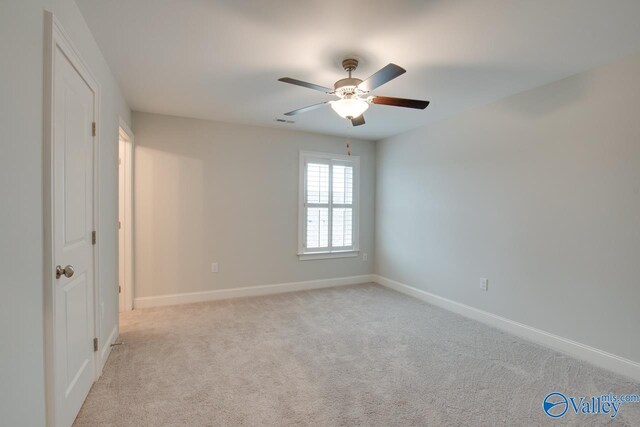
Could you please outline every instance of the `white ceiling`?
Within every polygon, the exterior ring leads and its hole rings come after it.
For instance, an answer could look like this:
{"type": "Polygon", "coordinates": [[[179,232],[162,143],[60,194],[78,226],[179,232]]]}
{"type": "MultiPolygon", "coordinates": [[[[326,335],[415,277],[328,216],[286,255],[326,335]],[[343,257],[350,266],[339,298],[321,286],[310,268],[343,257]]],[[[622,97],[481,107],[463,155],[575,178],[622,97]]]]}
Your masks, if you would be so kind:
{"type": "Polygon", "coordinates": [[[76,0],[123,90],[132,110],[301,130],[374,139],[390,136],[591,68],[640,51],[640,0],[467,0],[428,1],[406,0],[293,1],[259,0],[76,0]],[[328,107],[294,117],[297,123],[289,125],[275,122],[284,112],[332,98],[328,95],[276,81],[284,75],[329,87],[346,73],[340,67],[341,59],[354,54],[362,63],[354,75],[363,79],[391,61],[407,69],[407,73],[376,90],[373,94],[431,100],[431,105],[424,111],[373,105],[365,114],[367,124],[354,129],[328,107]]]}

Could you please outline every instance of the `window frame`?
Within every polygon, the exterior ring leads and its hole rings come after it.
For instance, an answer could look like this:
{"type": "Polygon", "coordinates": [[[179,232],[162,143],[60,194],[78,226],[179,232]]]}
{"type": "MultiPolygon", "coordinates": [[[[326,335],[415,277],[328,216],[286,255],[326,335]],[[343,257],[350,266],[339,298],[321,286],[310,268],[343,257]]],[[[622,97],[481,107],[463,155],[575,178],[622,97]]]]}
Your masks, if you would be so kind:
{"type": "Polygon", "coordinates": [[[297,253],[299,260],[306,260],[336,258],[356,257],[359,253],[359,202],[360,160],[359,156],[349,156],[340,154],[305,151],[300,151],[299,162],[298,242],[298,249],[297,253]],[[329,165],[329,198],[328,205],[329,221],[328,236],[329,248],[306,249],[306,232],[307,222],[306,211],[307,205],[306,164],[315,162],[329,165]],[[333,215],[333,165],[347,165],[353,167],[352,182],[352,246],[332,248],[333,229],[332,225],[333,215]]]}

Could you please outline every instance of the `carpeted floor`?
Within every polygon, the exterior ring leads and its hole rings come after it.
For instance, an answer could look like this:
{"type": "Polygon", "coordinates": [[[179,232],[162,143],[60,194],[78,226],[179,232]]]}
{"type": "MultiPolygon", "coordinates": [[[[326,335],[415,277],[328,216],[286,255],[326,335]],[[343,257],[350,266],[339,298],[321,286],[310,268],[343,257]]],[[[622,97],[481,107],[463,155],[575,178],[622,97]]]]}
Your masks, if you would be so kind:
{"type": "Polygon", "coordinates": [[[101,379],[94,385],[74,425],[79,426],[407,426],[427,425],[434,426],[640,425],[640,403],[623,403],[615,420],[603,415],[568,414],[554,421],[542,412],[542,399],[553,390],[576,396],[640,393],[640,384],[374,284],[368,284],[261,297],[138,310],[122,316],[120,340],[126,345],[114,347],[101,379]]]}

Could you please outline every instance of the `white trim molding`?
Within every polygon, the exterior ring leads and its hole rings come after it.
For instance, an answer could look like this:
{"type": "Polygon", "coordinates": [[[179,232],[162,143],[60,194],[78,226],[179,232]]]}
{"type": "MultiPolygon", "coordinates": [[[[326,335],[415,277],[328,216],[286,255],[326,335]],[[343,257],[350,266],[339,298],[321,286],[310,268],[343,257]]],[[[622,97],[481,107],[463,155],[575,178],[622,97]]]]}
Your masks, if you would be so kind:
{"type": "Polygon", "coordinates": [[[115,342],[119,335],[119,329],[117,324],[116,324],[109,335],[108,339],[104,343],[100,343],[101,347],[100,358],[100,373],[104,367],[109,356],[112,348],[111,344],[115,342]]]}
{"type": "Polygon", "coordinates": [[[299,253],[298,256],[299,260],[303,261],[306,260],[329,259],[336,258],[345,258],[356,257],[360,254],[358,250],[352,250],[348,251],[325,252],[309,253],[299,253]]]}
{"type": "Polygon", "coordinates": [[[137,309],[180,304],[210,301],[220,300],[243,297],[248,297],[268,295],[298,291],[349,285],[365,283],[373,281],[373,276],[369,275],[354,276],[287,283],[243,287],[197,292],[176,294],[145,297],[139,297],[134,299],[134,308],[137,309]]]}
{"type": "MultiPolygon", "coordinates": [[[[134,252],[134,237],[135,233],[134,214],[134,181],[135,153],[135,138],[133,133],[124,119],[120,116],[119,121],[119,138],[125,141],[124,172],[125,176],[124,183],[124,217],[122,222],[124,238],[124,281],[123,286],[125,311],[131,311],[133,308],[133,299],[135,294],[134,271],[135,267],[134,252]]],[[[119,217],[119,205],[118,207],[117,217],[119,217]]]]}
{"type": "Polygon", "coordinates": [[[594,365],[631,378],[640,382],[640,363],[601,350],[548,332],[502,317],[413,287],[378,275],[373,275],[372,281],[396,291],[414,297],[423,301],[488,325],[552,349],[588,362],[594,365]]]}

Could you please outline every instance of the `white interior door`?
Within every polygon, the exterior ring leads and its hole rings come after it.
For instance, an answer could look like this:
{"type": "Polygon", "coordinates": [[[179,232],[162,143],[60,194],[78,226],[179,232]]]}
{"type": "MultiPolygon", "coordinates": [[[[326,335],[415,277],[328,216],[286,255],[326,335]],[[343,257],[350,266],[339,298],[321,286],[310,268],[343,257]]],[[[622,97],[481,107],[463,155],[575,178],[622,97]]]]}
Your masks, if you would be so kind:
{"type": "Polygon", "coordinates": [[[58,46],[54,53],[53,155],[53,263],[66,271],[54,280],[54,361],[56,420],[56,426],[71,426],[87,395],[95,377],[94,338],[94,250],[92,235],[94,228],[94,144],[92,127],[94,120],[94,92],[58,46]]]}
{"type": "Polygon", "coordinates": [[[119,179],[119,197],[118,224],[119,228],[118,232],[119,246],[119,255],[118,259],[119,271],[119,288],[119,311],[122,312],[126,310],[125,303],[125,294],[124,290],[126,285],[125,280],[125,141],[120,138],[119,143],[118,173],[119,179]]]}

